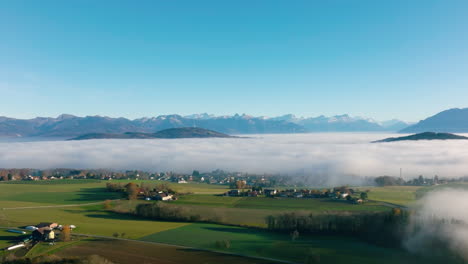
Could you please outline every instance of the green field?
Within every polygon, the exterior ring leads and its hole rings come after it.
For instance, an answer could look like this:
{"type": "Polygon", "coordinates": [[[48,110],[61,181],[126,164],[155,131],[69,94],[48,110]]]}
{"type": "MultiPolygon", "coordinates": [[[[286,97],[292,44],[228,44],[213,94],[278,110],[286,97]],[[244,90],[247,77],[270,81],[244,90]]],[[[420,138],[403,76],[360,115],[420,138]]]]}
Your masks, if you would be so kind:
{"type": "MultiPolygon", "coordinates": [[[[16,227],[36,224],[40,222],[57,222],[61,224],[73,224],[77,226],[75,233],[110,237],[117,233],[124,238],[165,243],[219,251],[302,262],[305,258],[320,259],[320,263],[417,263],[422,260],[410,256],[402,250],[381,248],[352,238],[333,236],[311,236],[301,235],[298,240],[292,242],[288,234],[271,233],[261,229],[229,226],[214,224],[171,222],[144,219],[128,214],[116,213],[104,210],[102,204],[88,205],[83,204],[121,198],[121,193],[106,192],[105,182],[88,181],[58,184],[57,182],[47,184],[32,183],[10,184],[0,184],[0,208],[0,226],[16,227]],[[218,248],[215,242],[219,240],[228,240],[231,244],[230,248],[218,248]],[[15,207],[37,207],[16,209],[15,207]],[[37,206],[54,206],[44,208],[37,206]],[[65,205],[76,205],[71,208],[65,205]]],[[[215,215],[223,223],[261,227],[265,227],[265,216],[279,214],[288,211],[308,211],[312,212],[331,211],[378,211],[389,210],[389,205],[373,202],[357,205],[343,201],[327,199],[306,199],[251,197],[228,197],[213,195],[226,192],[225,186],[202,184],[171,184],[171,187],[181,192],[194,194],[181,196],[174,204],[185,207],[201,215],[215,215]]],[[[378,188],[370,188],[369,198],[373,200],[404,205],[409,204],[415,200],[417,187],[392,187],[378,188]]],[[[87,242],[65,246],[50,247],[41,245],[29,253],[35,255],[46,253],[63,254],[75,252],[91,252],[93,247],[87,242]]],[[[13,243],[17,235],[0,230],[0,246],[4,247],[13,243]]],[[[144,201],[122,201],[116,203],[131,208],[144,201]]],[[[102,247],[102,251],[111,256],[113,251],[102,247]]],[[[177,258],[176,252],[167,258],[177,258]]],[[[219,262],[219,258],[215,258],[212,263],[219,262]]],[[[139,181],[141,182],[156,183],[156,181],[139,181]]],[[[208,254],[206,257],[211,260],[213,256],[208,254]]],[[[129,181],[118,181],[124,183],[129,181]]]]}
{"type": "Polygon", "coordinates": [[[147,263],[169,264],[178,263],[207,264],[235,264],[239,263],[252,264],[260,264],[275,263],[271,261],[229,255],[205,251],[151,243],[146,243],[134,241],[104,240],[91,240],[85,243],[73,244],[57,252],[56,255],[64,257],[77,256],[99,255],[115,263],[124,264],[147,263]]]}
{"type": "Polygon", "coordinates": [[[293,242],[290,238],[288,234],[277,234],[259,230],[255,230],[236,227],[232,227],[209,224],[192,224],[186,226],[157,233],[142,238],[142,240],[183,245],[192,247],[205,248],[216,250],[223,250],[229,252],[236,253],[240,252],[247,255],[254,256],[261,256],[294,261],[299,262],[304,262],[307,257],[320,259],[320,263],[337,263],[341,262],[352,263],[419,263],[424,260],[413,257],[401,250],[381,248],[365,243],[353,238],[332,236],[304,236],[293,242]],[[231,244],[231,248],[227,249],[222,249],[216,248],[215,240],[229,240],[231,244]]]}
{"type": "MultiPolygon", "coordinates": [[[[0,208],[21,207],[43,205],[74,204],[98,202],[108,199],[117,199],[122,198],[122,194],[109,192],[105,191],[105,185],[106,181],[74,180],[57,180],[44,182],[40,181],[36,182],[12,182],[14,184],[0,183],[0,208]]],[[[226,191],[226,186],[219,185],[199,184],[169,184],[169,186],[179,192],[190,193],[213,194],[222,193],[226,191]]],[[[160,181],[135,181],[138,183],[154,184],[161,183],[160,181]]],[[[127,183],[131,181],[124,180],[114,181],[115,182],[127,183]]]]}
{"type": "Polygon", "coordinates": [[[190,196],[181,196],[179,200],[174,203],[179,204],[199,205],[208,206],[249,209],[282,210],[297,210],[320,211],[379,211],[388,210],[388,207],[387,207],[375,202],[371,202],[360,205],[352,204],[344,200],[334,200],[326,198],[316,198],[312,199],[296,198],[277,198],[255,197],[231,197],[208,195],[192,195],[190,196]]]}
{"type": "Polygon", "coordinates": [[[208,195],[190,195],[188,196],[181,196],[179,200],[172,203],[190,209],[194,214],[198,214],[202,216],[207,216],[211,219],[217,219],[217,222],[229,224],[262,227],[266,226],[265,220],[266,216],[280,214],[289,211],[302,211],[319,212],[348,211],[352,212],[367,211],[386,211],[390,208],[375,202],[369,202],[362,205],[355,205],[343,200],[319,199],[272,198],[258,197],[231,197],[208,195]]]}
{"type": "Polygon", "coordinates": [[[111,236],[116,232],[121,233],[125,233],[126,238],[136,239],[151,233],[158,232],[186,225],[187,223],[166,222],[160,221],[143,220],[135,216],[114,213],[101,210],[102,206],[86,206],[82,207],[57,208],[35,209],[7,210],[0,212],[6,216],[8,223],[0,223],[0,225],[8,224],[12,226],[22,226],[33,225],[42,222],[55,222],[63,224],[72,224],[77,226],[76,233],[111,236]]]}
{"type": "MultiPolygon", "coordinates": [[[[42,256],[54,256],[66,258],[72,258],[77,257],[82,259],[87,256],[98,255],[119,264],[150,263],[168,264],[173,263],[197,263],[201,264],[218,263],[226,263],[230,264],[239,263],[259,264],[274,263],[271,261],[267,261],[238,256],[234,256],[207,251],[196,250],[175,246],[142,241],[120,240],[82,237],[75,237],[73,241],[67,242],[56,242],[54,246],[47,243],[40,243],[36,245],[26,253],[25,257],[32,258],[42,256]]],[[[4,232],[0,228],[0,235],[4,232]]],[[[0,251],[0,258],[2,255],[2,251],[0,251]]]]}
{"type": "Polygon", "coordinates": [[[78,180],[76,184],[39,184],[35,182],[26,182],[29,184],[10,184],[0,183],[0,207],[3,208],[19,207],[49,205],[76,204],[98,202],[108,199],[117,199],[122,197],[122,195],[118,193],[105,192],[105,184],[101,182],[88,182],[82,183],[78,180]]]}
{"type": "Polygon", "coordinates": [[[410,204],[416,201],[416,196],[415,194],[418,189],[424,188],[425,187],[413,186],[388,186],[384,187],[373,187],[365,188],[371,190],[368,194],[370,200],[379,201],[405,206],[410,204]]]}

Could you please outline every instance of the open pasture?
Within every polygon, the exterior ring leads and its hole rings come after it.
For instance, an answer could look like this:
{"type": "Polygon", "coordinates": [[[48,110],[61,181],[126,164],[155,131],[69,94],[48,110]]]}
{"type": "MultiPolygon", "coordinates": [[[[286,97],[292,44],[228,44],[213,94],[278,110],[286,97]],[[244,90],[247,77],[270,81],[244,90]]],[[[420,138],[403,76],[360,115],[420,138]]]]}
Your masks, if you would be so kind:
{"type": "Polygon", "coordinates": [[[99,202],[108,199],[118,199],[122,197],[123,194],[107,192],[103,182],[80,182],[80,180],[75,180],[78,182],[74,184],[67,183],[61,184],[40,184],[40,182],[28,182],[20,184],[10,184],[0,183],[0,208],[25,207],[31,206],[52,205],[77,204],[99,202]]]}
{"type": "Polygon", "coordinates": [[[385,202],[398,205],[406,206],[416,201],[416,192],[420,189],[426,187],[414,186],[388,186],[384,187],[370,187],[365,189],[371,190],[368,194],[370,200],[385,202]]]}
{"type": "Polygon", "coordinates": [[[277,210],[296,210],[319,211],[383,211],[389,208],[377,202],[370,202],[359,205],[352,204],[344,200],[334,200],[326,198],[313,198],[309,199],[303,198],[278,198],[256,197],[232,197],[208,195],[190,195],[186,196],[181,196],[179,200],[175,202],[175,204],[198,205],[217,207],[252,209],[277,210]]]}
{"type": "MultiPolygon", "coordinates": [[[[53,181],[21,181],[9,183],[0,183],[0,208],[27,207],[46,205],[82,204],[87,203],[100,202],[109,199],[118,199],[123,198],[123,193],[107,192],[105,188],[106,181],[90,180],[55,180],[53,181]]],[[[170,187],[179,192],[188,193],[198,193],[211,194],[222,193],[226,191],[226,186],[203,184],[179,184],[157,181],[140,181],[118,180],[112,182],[119,182],[123,183],[134,182],[138,184],[149,184],[168,183],[170,187]]]]}
{"type": "MultiPolygon", "coordinates": [[[[7,223],[11,226],[24,226],[36,224],[40,222],[56,222],[62,224],[72,224],[77,226],[76,233],[107,236],[111,236],[115,233],[124,234],[125,238],[137,239],[148,234],[182,226],[188,223],[167,222],[146,220],[134,216],[114,213],[101,210],[102,206],[87,206],[85,207],[53,208],[40,209],[3,210],[7,223]]],[[[1,220],[0,225],[5,225],[5,220],[1,220]]]]}
{"type": "MultiPolygon", "coordinates": [[[[75,233],[111,237],[117,233],[119,237],[221,251],[300,262],[304,262],[307,258],[314,260],[320,259],[320,263],[421,263],[438,263],[436,259],[428,261],[409,255],[402,250],[377,247],[352,238],[333,236],[314,236],[301,234],[298,240],[292,241],[289,234],[273,233],[258,229],[211,224],[153,221],[126,214],[119,214],[103,210],[103,205],[20,209],[5,209],[0,211],[0,226],[22,226],[51,221],[63,224],[73,224],[77,226],[75,233]],[[215,242],[221,240],[227,240],[230,244],[230,248],[219,248],[215,242]]],[[[354,205],[346,202],[327,199],[307,199],[251,197],[228,197],[212,195],[212,192],[225,192],[224,186],[197,184],[171,184],[171,186],[181,186],[193,193],[202,193],[182,196],[174,204],[187,207],[201,215],[217,214],[222,222],[239,225],[243,224],[259,227],[265,227],[265,216],[293,210],[308,211],[375,211],[388,210],[389,207],[376,202],[371,202],[361,205],[354,205]]],[[[76,184],[0,184],[0,200],[3,208],[25,205],[61,205],[103,201],[107,199],[117,198],[118,193],[107,192],[104,187],[106,182],[89,182],[76,184]]],[[[114,256],[124,259],[139,258],[123,248],[132,246],[123,242],[114,248],[106,246],[115,242],[93,241],[55,249],[52,253],[67,256],[86,254],[100,251],[104,257],[114,256]]],[[[369,194],[370,199],[394,203],[406,204],[415,200],[416,187],[390,187],[380,188],[374,187],[369,194]]],[[[167,252],[167,259],[174,263],[198,254],[209,263],[219,262],[219,257],[197,251],[180,251],[165,248],[160,250],[167,252]]],[[[7,245],[15,234],[0,232],[0,245],[7,245]]],[[[138,243],[138,247],[145,252],[160,252],[155,248],[138,243]]],[[[131,208],[132,204],[145,201],[125,201],[131,208]]],[[[232,264],[239,260],[234,257],[232,264]]],[[[251,263],[263,263],[256,260],[251,263]]],[[[148,261],[153,261],[151,256],[148,261]]]]}
{"type": "MultiPolygon", "coordinates": [[[[268,257],[304,263],[309,258],[310,263],[315,263],[319,259],[321,263],[338,263],[342,262],[351,263],[422,263],[423,260],[416,257],[411,256],[402,250],[377,247],[358,240],[353,238],[337,236],[313,236],[307,235],[301,236],[297,241],[292,241],[289,234],[279,234],[258,230],[208,224],[193,224],[157,233],[142,238],[142,240],[174,244],[179,245],[217,250],[233,253],[240,253],[252,256],[268,257]],[[216,241],[220,240],[229,240],[231,247],[222,249],[216,246],[216,241]]],[[[430,261],[426,263],[440,263],[430,261]]]]}
{"type": "Polygon", "coordinates": [[[252,264],[258,264],[275,263],[270,261],[255,259],[244,257],[221,254],[212,252],[159,244],[149,243],[134,241],[108,240],[102,239],[98,240],[94,239],[87,242],[70,246],[56,253],[57,256],[65,257],[80,256],[99,255],[113,262],[121,264],[148,263],[168,264],[179,263],[206,264],[216,264],[220,263],[231,264],[241,263],[252,264]]]}

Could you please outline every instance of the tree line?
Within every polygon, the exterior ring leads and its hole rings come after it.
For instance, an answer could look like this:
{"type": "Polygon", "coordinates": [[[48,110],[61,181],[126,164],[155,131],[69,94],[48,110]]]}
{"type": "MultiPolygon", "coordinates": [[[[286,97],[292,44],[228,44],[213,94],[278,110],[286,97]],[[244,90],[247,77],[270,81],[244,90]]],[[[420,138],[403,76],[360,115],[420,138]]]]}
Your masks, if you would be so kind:
{"type": "Polygon", "coordinates": [[[409,220],[409,213],[395,207],[392,211],[386,212],[360,212],[356,213],[344,212],[325,212],[321,213],[299,212],[289,212],[277,215],[273,215],[266,217],[267,230],[290,233],[296,231],[300,233],[310,234],[331,235],[346,235],[358,237],[370,242],[385,246],[399,246],[404,236],[406,227],[409,220]]]}
{"type": "MultiPolygon", "coordinates": [[[[214,214],[211,216],[203,216],[186,207],[169,204],[161,202],[155,202],[153,203],[138,204],[135,209],[134,214],[146,218],[157,220],[171,221],[184,222],[201,222],[220,223],[223,221],[214,214]]],[[[216,210],[215,208],[212,209],[216,210]]]]}
{"type": "Polygon", "coordinates": [[[175,194],[178,193],[173,189],[166,183],[159,183],[155,184],[151,183],[145,183],[137,184],[132,182],[128,183],[111,182],[107,182],[106,187],[107,191],[114,192],[120,192],[125,193],[127,199],[132,200],[136,200],[140,194],[145,197],[151,196],[161,192],[175,194]]]}

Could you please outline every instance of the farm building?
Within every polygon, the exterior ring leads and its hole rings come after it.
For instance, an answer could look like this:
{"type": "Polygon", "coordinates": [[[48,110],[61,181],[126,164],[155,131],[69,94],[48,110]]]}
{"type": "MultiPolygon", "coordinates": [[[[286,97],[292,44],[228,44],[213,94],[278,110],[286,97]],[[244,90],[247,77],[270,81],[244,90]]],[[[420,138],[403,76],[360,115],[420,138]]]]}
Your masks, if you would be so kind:
{"type": "Polygon", "coordinates": [[[235,190],[231,190],[227,192],[227,195],[230,196],[240,196],[241,194],[240,190],[234,189],[235,190]]]}
{"type": "Polygon", "coordinates": [[[275,196],[277,194],[277,190],[275,189],[265,189],[263,190],[266,197],[267,196],[275,196]]]}
{"type": "Polygon", "coordinates": [[[54,241],[55,239],[55,233],[52,229],[44,227],[45,228],[39,228],[33,231],[32,234],[32,239],[35,241],[54,241]]]}
{"type": "Polygon", "coordinates": [[[55,228],[59,228],[57,223],[43,222],[41,223],[40,223],[35,226],[36,228],[32,233],[32,239],[35,241],[54,241],[55,239],[55,232],[53,231],[55,228]]]}
{"type": "Polygon", "coordinates": [[[350,195],[348,193],[344,193],[339,196],[341,197],[339,198],[344,199],[348,196],[350,195]]]}
{"type": "Polygon", "coordinates": [[[248,196],[251,197],[258,197],[259,193],[256,191],[252,191],[248,193],[248,196]]]}
{"type": "Polygon", "coordinates": [[[363,199],[358,199],[354,201],[356,202],[354,203],[358,204],[362,204],[363,203],[363,199]]]}
{"type": "Polygon", "coordinates": [[[169,201],[173,200],[173,196],[172,194],[160,193],[161,194],[157,194],[154,199],[156,200],[163,201],[169,201]]]}
{"type": "Polygon", "coordinates": [[[39,229],[40,228],[48,228],[53,229],[58,227],[58,224],[56,223],[44,222],[42,222],[38,224],[35,226],[39,229]]]}

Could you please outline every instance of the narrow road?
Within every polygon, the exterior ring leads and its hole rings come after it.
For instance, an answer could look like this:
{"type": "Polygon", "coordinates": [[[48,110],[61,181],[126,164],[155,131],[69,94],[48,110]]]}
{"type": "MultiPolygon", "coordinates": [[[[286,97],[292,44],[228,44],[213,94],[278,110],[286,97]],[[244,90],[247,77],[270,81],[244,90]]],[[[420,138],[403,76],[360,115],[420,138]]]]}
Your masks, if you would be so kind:
{"type": "Polygon", "coordinates": [[[396,204],[388,202],[381,201],[375,200],[370,200],[368,201],[375,202],[376,202],[388,207],[395,208],[406,209],[404,210],[408,209],[408,207],[403,205],[396,204]]]}

